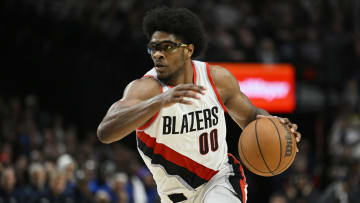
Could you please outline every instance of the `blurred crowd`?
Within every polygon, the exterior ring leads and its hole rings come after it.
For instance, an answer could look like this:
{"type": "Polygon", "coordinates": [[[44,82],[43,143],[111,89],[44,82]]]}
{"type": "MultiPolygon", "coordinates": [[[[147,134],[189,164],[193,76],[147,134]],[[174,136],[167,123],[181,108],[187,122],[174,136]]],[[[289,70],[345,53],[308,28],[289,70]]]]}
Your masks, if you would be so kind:
{"type": "MultiPolygon", "coordinates": [[[[68,33],[77,26],[87,27],[112,42],[123,45],[118,49],[127,48],[126,44],[136,44],[131,49],[143,49],[145,45],[137,46],[144,42],[141,25],[144,14],[148,9],[161,5],[186,7],[196,12],[202,20],[210,43],[205,59],[212,61],[226,61],[271,63],[290,62],[296,66],[298,79],[323,84],[336,84],[356,73],[357,67],[360,67],[360,3],[356,0],[256,0],[252,1],[248,0],[196,0],[171,1],[157,0],[153,1],[133,0],[76,0],[59,0],[55,1],[37,0],[4,0],[5,7],[21,10],[30,18],[42,17],[57,23],[78,23],[78,25],[65,27],[68,33]]],[[[18,43],[22,43],[35,35],[28,26],[16,35],[18,43]]],[[[40,42],[44,44],[44,52],[50,51],[53,41],[40,42]]],[[[33,22],[28,19],[35,27],[39,25],[46,25],[46,22],[33,22]]],[[[59,35],[56,40],[64,40],[59,35]]]]}
{"type": "MultiPolygon", "coordinates": [[[[141,22],[145,11],[157,5],[180,6],[188,7],[197,13],[203,21],[209,43],[204,59],[210,61],[228,61],[274,63],[290,63],[295,65],[297,81],[319,86],[325,91],[335,91],[335,98],[328,97],[325,101],[338,101],[320,114],[326,117],[318,120],[312,134],[304,136],[299,152],[292,167],[284,174],[271,180],[273,184],[268,202],[273,203],[303,203],[307,202],[330,203],[334,202],[355,203],[360,201],[360,13],[360,2],[356,0],[217,0],[150,1],[132,0],[2,0],[0,16],[8,21],[0,25],[2,31],[7,30],[9,38],[2,38],[2,47],[8,48],[8,54],[14,51],[19,59],[46,64],[42,74],[54,73],[58,65],[49,66],[55,58],[60,58],[58,67],[62,68],[81,63],[90,74],[88,67],[92,64],[115,68],[120,58],[125,64],[133,53],[140,54],[144,57],[132,62],[142,67],[146,57],[144,37],[141,28],[141,22]],[[324,140],[312,143],[322,135],[324,140]]],[[[152,176],[139,159],[137,152],[121,142],[109,145],[103,145],[98,142],[94,131],[82,133],[74,123],[67,123],[62,113],[49,113],[47,108],[41,106],[37,95],[28,95],[3,99],[0,93],[0,203],[17,202],[37,203],[54,202],[68,203],[75,202],[147,203],[159,202],[152,176]]],[[[249,189],[254,191],[249,177],[249,189]]]]}
{"type": "Polygon", "coordinates": [[[35,95],[30,95],[23,99],[14,98],[7,101],[0,100],[0,175],[0,203],[9,203],[23,202],[32,203],[94,203],[153,202],[157,202],[156,186],[149,171],[139,161],[135,151],[119,143],[109,146],[105,146],[99,143],[96,136],[93,132],[81,137],[77,131],[76,126],[64,123],[61,115],[53,115],[40,108],[35,95]]]}

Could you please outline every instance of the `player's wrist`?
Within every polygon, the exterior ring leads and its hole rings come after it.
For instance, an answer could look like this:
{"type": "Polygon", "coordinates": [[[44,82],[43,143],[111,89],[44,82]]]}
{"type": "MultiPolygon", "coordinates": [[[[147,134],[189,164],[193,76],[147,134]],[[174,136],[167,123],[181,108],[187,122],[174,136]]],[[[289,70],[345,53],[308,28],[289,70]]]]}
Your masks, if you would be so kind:
{"type": "Polygon", "coordinates": [[[167,106],[167,102],[166,99],[163,94],[159,94],[161,95],[158,95],[154,97],[153,98],[152,100],[154,101],[151,102],[153,106],[159,108],[159,109],[163,108],[167,106]]]}

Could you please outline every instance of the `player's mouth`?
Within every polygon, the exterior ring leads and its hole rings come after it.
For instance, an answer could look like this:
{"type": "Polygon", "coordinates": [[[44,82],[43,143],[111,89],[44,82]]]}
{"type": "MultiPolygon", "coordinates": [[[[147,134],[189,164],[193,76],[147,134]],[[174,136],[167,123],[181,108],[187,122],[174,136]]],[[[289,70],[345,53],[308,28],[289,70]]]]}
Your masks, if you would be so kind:
{"type": "Polygon", "coordinates": [[[157,71],[161,71],[165,69],[167,66],[162,64],[155,64],[155,68],[157,71]]]}

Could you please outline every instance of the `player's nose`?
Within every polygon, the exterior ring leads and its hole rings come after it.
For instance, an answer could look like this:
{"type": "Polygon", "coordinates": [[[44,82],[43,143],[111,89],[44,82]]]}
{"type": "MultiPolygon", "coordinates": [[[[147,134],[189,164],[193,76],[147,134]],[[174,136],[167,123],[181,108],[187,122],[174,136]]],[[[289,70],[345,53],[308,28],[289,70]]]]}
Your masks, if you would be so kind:
{"type": "Polygon", "coordinates": [[[164,58],[164,54],[160,51],[155,51],[152,55],[153,59],[157,59],[156,60],[164,58]]]}

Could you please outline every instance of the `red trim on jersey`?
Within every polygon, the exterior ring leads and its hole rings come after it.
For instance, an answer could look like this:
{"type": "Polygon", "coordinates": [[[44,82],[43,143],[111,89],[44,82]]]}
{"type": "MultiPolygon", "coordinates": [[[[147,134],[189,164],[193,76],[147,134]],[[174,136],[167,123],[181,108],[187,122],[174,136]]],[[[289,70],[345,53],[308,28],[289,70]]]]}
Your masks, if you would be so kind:
{"type": "Polygon", "coordinates": [[[154,138],[142,131],[138,131],[137,134],[138,138],[148,147],[153,149],[153,153],[161,155],[164,158],[170,162],[171,162],[177,165],[185,168],[196,175],[205,180],[210,180],[218,171],[213,170],[202,165],[183,155],[179,153],[165,145],[161,143],[157,143],[155,138],[154,138]]]}
{"type": "Polygon", "coordinates": [[[195,65],[192,61],[193,75],[193,83],[196,84],[197,80],[197,74],[195,66],[195,65]]]}
{"type": "MultiPolygon", "coordinates": [[[[143,130],[149,127],[156,119],[159,114],[159,110],[155,115],[151,117],[151,119],[147,121],[144,125],[139,127],[139,128],[136,129],[139,130],[143,130]]],[[[155,77],[151,75],[144,75],[143,78],[146,77],[150,78],[154,78],[155,80],[155,77]]],[[[163,88],[161,85],[161,93],[163,93],[163,88]]]]}
{"type": "Polygon", "coordinates": [[[243,178],[244,179],[240,179],[239,183],[241,188],[242,198],[243,198],[242,201],[244,203],[246,203],[246,200],[247,196],[245,192],[246,188],[246,179],[243,168],[239,161],[235,158],[235,156],[229,153],[228,152],[228,156],[232,157],[234,161],[234,164],[239,164],[239,170],[243,178]]]}
{"type": "Polygon", "coordinates": [[[209,64],[207,63],[206,62],[206,66],[208,78],[216,95],[216,96],[224,111],[227,112],[227,109],[222,100],[219,93],[218,92],[213,80],[210,72],[209,64]]]}
{"type": "Polygon", "coordinates": [[[149,127],[156,119],[159,114],[159,110],[152,118],[151,116],[151,119],[147,121],[144,125],[139,127],[139,128],[136,129],[139,130],[143,130],[149,127]]]}
{"type": "Polygon", "coordinates": [[[242,193],[243,201],[242,202],[246,203],[247,197],[247,195],[245,191],[246,189],[246,177],[245,177],[242,165],[240,164],[239,170],[240,170],[242,175],[244,178],[245,179],[240,179],[240,185],[242,189],[242,191],[241,189],[242,193]]]}

